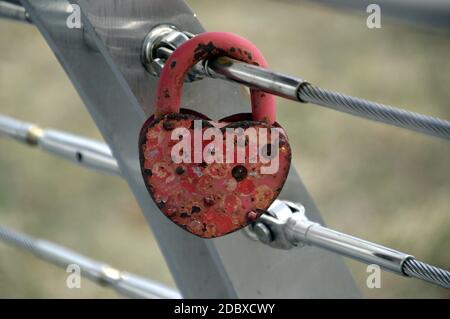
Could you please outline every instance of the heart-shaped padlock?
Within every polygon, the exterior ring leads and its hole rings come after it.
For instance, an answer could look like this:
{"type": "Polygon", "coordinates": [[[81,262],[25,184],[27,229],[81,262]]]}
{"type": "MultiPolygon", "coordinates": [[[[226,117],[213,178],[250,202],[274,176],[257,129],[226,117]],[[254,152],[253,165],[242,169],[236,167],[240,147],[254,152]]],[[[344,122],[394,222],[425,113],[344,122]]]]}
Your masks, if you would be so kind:
{"type": "Polygon", "coordinates": [[[291,150],[285,132],[275,120],[275,97],[256,89],[251,89],[252,114],[237,114],[218,121],[211,120],[202,114],[186,109],[180,110],[181,90],[187,73],[197,62],[220,56],[225,56],[263,67],[267,67],[267,63],[258,49],[249,41],[231,33],[217,32],[207,32],[198,35],[182,44],[170,55],[161,73],[158,85],[155,114],[146,121],[141,130],[139,142],[140,165],[145,184],[152,198],[163,213],[175,223],[191,233],[203,238],[218,237],[237,230],[256,220],[278,196],[288,175],[291,158],[291,150]]]}

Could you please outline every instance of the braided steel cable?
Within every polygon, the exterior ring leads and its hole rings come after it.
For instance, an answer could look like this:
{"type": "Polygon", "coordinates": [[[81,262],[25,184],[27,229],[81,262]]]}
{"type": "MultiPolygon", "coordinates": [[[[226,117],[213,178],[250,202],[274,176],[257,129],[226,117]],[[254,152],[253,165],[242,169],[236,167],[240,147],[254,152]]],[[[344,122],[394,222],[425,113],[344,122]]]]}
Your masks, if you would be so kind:
{"type": "Polygon", "coordinates": [[[373,102],[343,94],[333,91],[314,86],[308,83],[303,83],[299,88],[297,93],[299,100],[327,107],[339,111],[377,121],[430,135],[448,140],[450,140],[450,122],[440,119],[382,104],[373,102]]]}
{"type": "Polygon", "coordinates": [[[106,264],[84,256],[68,249],[48,241],[32,237],[2,226],[0,226],[0,241],[5,243],[28,251],[32,253],[40,259],[65,269],[69,265],[74,264],[80,267],[81,274],[94,282],[111,288],[123,296],[134,298],[146,298],[153,299],[168,298],[177,299],[182,297],[178,291],[152,280],[127,272],[116,269],[106,264]]]}
{"type": "MultiPolygon", "coordinates": [[[[199,74],[198,80],[204,76],[227,79],[241,84],[300,102],[307,102],[327,107],[339,111],[380,122],[448,140],[450,140],[450,122],[445,120],[370,101],[314,86],[302,79],[292,77],[250,64],[245,63],[227,57],[220,59],[214,59],[194,69],[194,74],[199,74]]],[[[165,61],[169,58],[173,50],[162,46],[160,42],[152,43],[144,42],[142,54],[144,59],[143,63],[150,69],[157,67],[156,73],[161,71],[165,61]],[[153,57],[151,52],[156,51],[158,56],[153,57]]],[[[172,32],[167,33],[167,36],[180,31],[172,28],[172,32]]],[[[195,35],[184,33],[191,38],[195,35]]],[[[145,41],[150,41],[148,35],[145,41]]],[[[178,45],[172,42],[173,47],[178,45]]]]}
{"type": "Polygon", "coordinates": [[[34,253],[37,251],[35,241],[34,239],[24,234],[22,234],[4,227],[0,226],[0,241],[2,241],[20,248],[22,248],[34,253]]]}
{"type": "Polygon", "coordinates": [[[402,268],[403,272],[408,276],[417,278],[440,286],[447,289],[450,289],[450,272],[442,269],[422,262],[414,259],[410,258],[403,263],[402,268]]]}

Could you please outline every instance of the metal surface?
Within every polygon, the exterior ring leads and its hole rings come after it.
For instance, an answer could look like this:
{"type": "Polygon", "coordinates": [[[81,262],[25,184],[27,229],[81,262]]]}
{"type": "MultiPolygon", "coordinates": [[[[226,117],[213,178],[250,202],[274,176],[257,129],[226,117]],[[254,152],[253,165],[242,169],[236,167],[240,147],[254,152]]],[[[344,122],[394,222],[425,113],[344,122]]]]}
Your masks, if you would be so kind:
{"type": "Polygon", "coordinates": [[[4,18],[27,23],[31,23],[29,16],[26,12],[24,8],[22,6],[4,1],[0,1],[0,18],[4,18]]]}
{"type": "Polygon", "coordinates": [[[149,32],[145,38],[142,46],[141,59],[146,67],[153,75],[158,76],[160,70],[158,65],[154,65],[158,57],[156,54],[156,47],[163,47],[174,50],[179,44],[189,39],[189,37],[183,33],[177,30],[174,26],[168,25],[163,24],[155,27],[149,32]]]}
{"type": "Polygon", "coordinates": [[[106,144],[90,139],[59,131],[55,130],[41,128],[34,124],[20,121],[15,119],[0,115],[0,136],[4,135],[18,140],[32,146],[38,146],[43,150],[52,154],[58,156],[82,166],[114,175],[120,175],[120,171],[116,161],[112,155],[111,151],[106,144]]]}
{"type": "Polygon", "coordinates": [[[278,249],[289,250],[298,246],[303,246],[303,243],[298,241],[293,241],[286,231],[286,225],[292,218],[295,215],[305,219],[305,207],[296,205],[295,207],[296,211],[293,210],[287,203],[287,201],[275,200],[264,215],[261,216],[257,223],[249,228],[247,234],[260,240],[264,243],[274,248],[278,249]],[[266,233],[262,241],[261,238],[260,232],[258,229],[258,224],[264,225],[266,233]],[[250,235],[254,232],[255,236],[250,235]]]}
{"type": "Polygon", "coordinates": [[[276,200],[269,208],[268,212],[262,216],[259,220],[249,227],[248,234],[252,239],[260,241],[265,244],[278,249],[290,249],[299,246],[309,245],[325,249],[331,252],[357,260],[367,264],[374,264],[402,276],[414,277],[450,290],[450,272],[416,260],[413,256],[346,234],[321,226],[320,223],[310,221],[305,213],[305,209],[302,205],[287,201],[276,200]]]}
{"type": "Polygon", "coordinates": [[[295,242],[299,242],[309,245],[320,247],[347,257],[369,264],[376,264],[383,268],[397,273],[403,275],[402,269],[402,265],[405,260],[411,256],[398,251],[339,232],[330,229],[304,219],[294,217],[287,223],[286,228],[287,236],[295,242]]]}
{"type": "MultiPolygon", "coordinates": [[[[191,74],[223,79],[243,84],[253,88],[257,88],[298,102],[311,103],[333,109],[342,112],[399,127],[445,139],[450,140],[450,122],[441,119],[362,99],[314,86],[305,81],[250,64],[241,62],[227,57],[220,57],[195,64],[191,74]]],[[[180,32],[173,26],[159,26],[150,32],[142,49],[142,59],[147,68],[152,67],[153,71],[157,73],[162,69],[164,62],[170,55],[175,47],[180,44],[180,32]],[[177,42],[169,43],[173,38],[177,38],[177,42]]],[[[195,80],[195,76],[191,75],[186,80],[195,80]]]]}
{"type": "Polygon", "coordinates": [[[388,270],[404,275],[402,266],[405,261],[412,256],[374,243],[321,226],[320,223],[311,221],[306,215],[304,207],[300,204],[276,200],[269,209],[267,214],[261,220],[273,233],[273,241],[268,244],[273,247],[278,248],[289,249],[299,245],[308,245],[315,246],[370,264],[376,264],[388,270]]]}
{"type": "Polygon", "coordinates": [[[298,99],[302,101],[319,105],[342,112],[399,127],[424,134],[448,140],[450,140],[450,122],[437,118],[374,102],[351,96],[325,89],[309,84],[303,84],[298,91],[298,99]]]}
{"type": "Polygon", "coordinates": [[[66,270],[69,265],[77,265],[80,269],[81,274],[87,278],[102,285],[110,287],[125,296],[133,298],[145,298],[154,299],[167,298],[178,299],[182,297],[178,292],[164,285],[130,273],[118,270],[102,262],[97,261],[77,253],[64,247],[48,241],[31,237],[13,230],[0,226],[0,240],[11,245],[27,250],[42,259],[61,267],[66,270]]]}
{"type": "Polygon", "coordinates": [[[404,262],[403,267],[403,272],[408,276],[417,278],[442,287],[450,290],[450,272],[445,270],[422,262],[414,259],[409,259],[404,262]]]}
{"type": "MultiPolygon", "coordinates": [[[[213,78],[218,78],[235,82],[254,88],[258,88],[266,92],[269,92],[287,98],[297,100],[297,93],[300,86],[304,81],[300,79],[291,77],[283,74],[273,72],[266,68],[263,68],[228,57],[219,57],[197,63],[193,68],[187,79],[189,81],[201,79],[206,76],[213,78]]],[[[179,45],[194,35],[186,32],[182,32],[173,25],[162,24],[156,27],[149,32],[144,41],[141,54],[141,58],[144,65],[153,75],[159,75],[162,69],[164,62],[179,45]]]]}
{"type": "Polygon", "coordinates": [[[120,171],[116,161],[113,157],[111,151],[107,145],[94,140],[84,138],[70,134],[54,130],[44,129],[42,135],[38,140],[38,145],[44,150],[83,166],[110,174],[116,175],[120,175],[120,171]]]}
{"type": "Polygon", "coordinates": [[[0,116],[0,137],[1,135],[20,140],[18,141],[29,143],[29,133],[35,125],[34,124],[21,121],[5,116],[0,116]]]}
{"type": "MultiPolygon", "coordinates": [[[[359,297],[359,293],[351,276],[340,257],[318,251],[305,250],[298,254],[275,250],[248,239],[241,231],[217,240],[203,240],[181,230],[160,213],[147,193],[139,169],[137,138],[141,125],[153,111],[154,93],[157,79],[149,74],[142,66],[140,57],[143,40],[153,27],[162,23],[174,24],[180,28],[196,34],[203,30],[196,18],[183,1],[147,0],[138,0],[131,2],[109,0],[79,1],[83,12],[83,29],[69,29],[64,26],[67,16],[68,2],[60,0],[22,0],[23,4],[61,63],[78,91],[118,162],[122,174],[127,181],[150,225],[181,293],[187,298],[202,297],[214,298],[247,297],[359,297]],[[297,269],[304,269],[300,274],[297,269]]],[[[206,79],[187,85],[183,97],[184,106],[210,115],[214,118],[220,118],[249,109],[248,102],[238,86],[225,82],[206,79]]],[[[281,196],[302,201],[311,213],[312,218],[320,220],[319,214],[307,192],[293,169],[281,196]]]]}
{"type": "Polygon", "coordinates": [[[298,90],[301,84],[304,83],[304,80],[279,73],[274,72],[270,70],[261,68],[254,65],[244,63],[225,57],[221,57],[207,62],[205,65],[206,72],[210,77],[231,80],[251,87],[255,87],[270,93],[283,97],[291,99],[295,99],[298,90]]]}
{"type": "Polygon", "coordinates": [[[273,236],[270,230],[264,223],[260,222],[256,222],[254,226],[253,225],[252,230],[255,234],[257,238],[258,239],[265,244],[268,244],[273,241],[273,236]]]}

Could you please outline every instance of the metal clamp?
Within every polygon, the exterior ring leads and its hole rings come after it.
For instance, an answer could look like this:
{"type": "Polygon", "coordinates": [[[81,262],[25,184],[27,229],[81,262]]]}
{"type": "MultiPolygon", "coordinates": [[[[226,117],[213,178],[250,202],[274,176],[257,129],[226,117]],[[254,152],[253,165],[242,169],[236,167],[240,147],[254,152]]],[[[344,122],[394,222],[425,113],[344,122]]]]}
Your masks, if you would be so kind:
{"type": "Polygon", "coordinates": [[[246,233],[252,238],[272,247],[280,249],[290,249],[294,247],[307,245],[316,246],[341,255],[369,264],[376,264],[382,268],[403,276],[418,278],[450,290],[450,272],[445,270],[416,260],[413,256],[361,239],[324,227],[317,223],[309,220],[302,205],[286,201],[276,200],[260,218],[246,229],[246,233]]]}
{"type": "MultiPolygon", "coordinates": [[[[296,78],[243,62],[227,57],[219,57],[213,59],[197,63],[188,74],[185,81],[190,82],[202,79],[206,77],[220,79],[238,83],[251,87],[255,87],[267,92],[290,99],[298,100],[298,90],[302,84],[307,83],[302,79],[296,78]]],[[[173,51],[182,43],[195,36],[195,35],[186,31],[181,31],[174,26],[165,24],[154,27],[145,37],[141,52],[141,60],[146,69],[153,75],[158,76],[164,65],[164,63],[173,51]]]]}
{"type": "Polygon", "coordinates": [[[258,220],[246,228],[246,234],[255,240],[258,240],[274,248],[287,250],[304,245],[304,243],[293,240],[286,231],[286,227],[292,218],[299,220],[307,220],[305,213],[305,208],[300,204],[296,204],[287,201],[275,200],[266,213],[261,216],[258,220]]]}
{"type": "Polygon", "coordinates": [[[276,200],[269,208],[266,214],[263,214],[260,219],[248,227],[247,233],[264,243],[272,247],[280,249],[291,249],[295,247],[307,245],[316,246],[363,262],[369,264],[376,264],[383,268],[399,274],[404,275],[403,268],[403,263],[408,259],[413,258],[412,256],[386,247],[326,228],[315,222],[309,220],[305,213],[305,208],[300,204],[280,200],[276,200]]]}
{"type": "MultiPolygon", "coordinates": [[[[142,46],[141,55],[141,59],[144,66],[152,75],[159,76],[165,62],[171,53],[180,45],[184,42],[195,36],[195,35],[186,31],[180,31],[174,25],[163,24],[157,26],[150,31],[145,38],[142,46]]],[[[190,72],[188,74],[186,81],[190,82],[202,79],[206,73],[202,64],[200,63],[198,67],[196,67],[190,72]]]]}

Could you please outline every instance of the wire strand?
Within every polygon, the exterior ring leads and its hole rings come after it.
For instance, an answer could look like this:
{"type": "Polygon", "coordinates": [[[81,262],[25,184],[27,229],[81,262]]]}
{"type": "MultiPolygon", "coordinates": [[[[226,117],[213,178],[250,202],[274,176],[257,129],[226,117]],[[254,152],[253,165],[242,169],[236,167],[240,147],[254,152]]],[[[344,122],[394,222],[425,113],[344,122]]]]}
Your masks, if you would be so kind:
{"type": "Polygon", "coordinates": [[[402,268],[405,274],[411,277],[413,277],[435,284],[447,289],[450,289],[450,272],[442,269],[422,262],[411,258],[405,261],[402,268]]]}
{"type": "Polygon", "coordinates": [[[7,228],[0,226],[0,241],[2,241],[20,248],[22,248],[34,253],[36,250],[35,239],[32,238],[26,235],[7,228]]]}
{"type": "Polygon", "coordinates": [[[339,111],[377,121],[441,138],[450,140],[450,122],[437,118],[405,110],[391,106],[385,105],[354,97],[318,87],[305,82],[298,90],[298,99],[302,101],[320,105],[339,111]]]}

